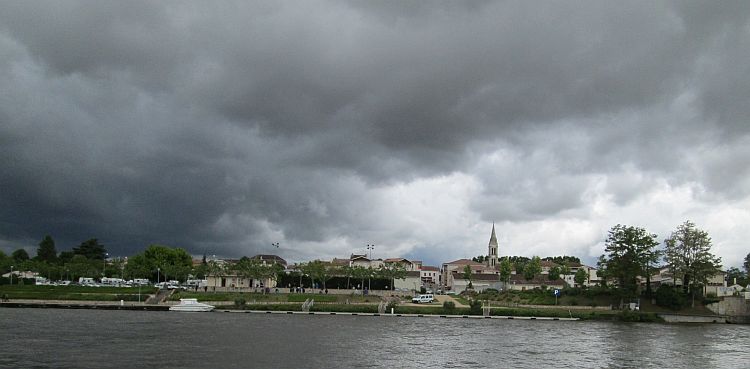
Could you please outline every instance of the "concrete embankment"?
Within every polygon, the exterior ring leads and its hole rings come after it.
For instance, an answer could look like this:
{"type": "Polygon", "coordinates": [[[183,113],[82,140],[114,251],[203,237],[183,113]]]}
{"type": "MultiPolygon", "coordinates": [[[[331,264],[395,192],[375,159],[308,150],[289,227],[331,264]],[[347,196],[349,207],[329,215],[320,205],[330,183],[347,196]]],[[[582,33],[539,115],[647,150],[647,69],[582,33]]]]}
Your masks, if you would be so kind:
{"type": "Polygon", "coordinates": [[[723,300],[718,302],[707,305],[710,310],[720,315],[725,315],[727,318],[727,322],[731,323],[750,324],[750,300],[743,297],[725,297],[723,300]]]}
{"type": "Polygon", "coordinates": [[[661,318],[667,323],[727,323],[727,317],[718,315],[691,315],[677,314],[661,313],[657,315],[661,318]]]}
{"type": "Polygon", "coordinates": [[[385,313],[381,314],[377,313],[360,313],[338,312],[312,312],[290,311],[273,311],[251,310],[236,310],[218,309],[214,312],[230,313],[265,314],[275,314],[298,315],[330,315],[353,316],[393,317],[412,317],[451,318],[477,319],[532,320],[563,321],[578,321],[578,318],[539,317],[515,316],[493,316],[471,315],[445,315],[423,314],[395,314],[385,313]]]}
{"type": "Polygon", "coordinates": [[[13,301],[0,303],[0,307],[11,308],[49,308],[72,309],[89,309],[112,310],[136,310],[159,311],[165,311],[169,309],[169,305],[157,305],[138,303],[101,302],[97,301],[58,301],[36,300],[15,300],[13,301]]]}

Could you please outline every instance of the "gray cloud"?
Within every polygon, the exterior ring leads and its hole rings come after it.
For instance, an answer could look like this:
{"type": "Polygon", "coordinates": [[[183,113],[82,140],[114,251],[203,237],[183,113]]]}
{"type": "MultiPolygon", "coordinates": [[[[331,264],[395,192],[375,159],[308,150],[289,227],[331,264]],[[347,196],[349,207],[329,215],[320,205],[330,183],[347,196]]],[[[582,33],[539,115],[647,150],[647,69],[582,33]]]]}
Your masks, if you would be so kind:
{"type": "MultiPolygon", "coordinates": [[[[395,198],[379,196],[377,192],[444,178],[472,178],[460,216],[474,226],[497,220],[520,226],[533,222],[572,219],[592,221],[591,199],[605,196],[622,208],[636,204],[663,182],[674,187],[697,184],[707,192],[694,198],[695,205],[747,200],[747,126],[749,14],[746,3],[600,3],[577,6],[561,3],[487,2],[425,4],[322,1],[301,4],[226,2],[216,4],[85,2],[18,2],[5,4],[0,20],[0,153],[5,158],[0,171],[0,237],[6,245],[23,246],[49,232],[71,246],[91,236],[103,239],[115,253],[130,253],[154,241],[230,256],[255,252],[278,240],[288,245],[286,257],[328,256],[375,239],[388,249],[437,261],[430,248],[460,253],[449,245],[474,240],[464,234],[445,234],[446,240],[411,239],[432,225],[393,212],[395,198]]],[[[450,193],[430,187],[435,199],[450,193]]],[[[589,249],[586,243],[570,245],[571,250],[589,249]]],[[[433,212],[450,213],[458,210],[434,207],[433,212]]]]}

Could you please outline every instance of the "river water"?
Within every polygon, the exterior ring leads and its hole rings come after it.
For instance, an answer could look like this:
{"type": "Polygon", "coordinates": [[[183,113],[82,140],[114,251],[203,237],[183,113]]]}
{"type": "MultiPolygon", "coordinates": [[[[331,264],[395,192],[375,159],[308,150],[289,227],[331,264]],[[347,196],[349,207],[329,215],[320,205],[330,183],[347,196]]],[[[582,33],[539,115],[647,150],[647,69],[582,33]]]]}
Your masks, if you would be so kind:
{"type": "Polygon", "coordinates": [[[56,368],[750,368],[750,325],[676,325],[629,323],[391,317],[214,313],[197,313],[1,308],[0,313],[0,367],[17,368],[51,367],[56,368]]]}

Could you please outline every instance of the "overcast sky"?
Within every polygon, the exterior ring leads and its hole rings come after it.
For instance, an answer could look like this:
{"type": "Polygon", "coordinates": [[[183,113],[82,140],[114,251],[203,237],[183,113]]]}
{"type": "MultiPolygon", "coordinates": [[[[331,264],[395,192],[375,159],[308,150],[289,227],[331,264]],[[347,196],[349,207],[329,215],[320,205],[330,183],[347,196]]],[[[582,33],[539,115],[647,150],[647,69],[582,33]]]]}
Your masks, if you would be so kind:
{"type": "Polygon", "coordinates": [[[663,239],[688,218],[710,234],[724,266],[739,266],[750,245],[750,1],[695,2],[633,1],[548,2],[508,1],[288,1],[239,2],[97,1],[4,1],[0,15],[0,248],[7,253],[23,246],[34,255],[40,238],[49,233],[62,251],[97,237],[113,255],[130,255],[153,243],[182,247],[195,255],[239,256],[273,252],[291,261],[347,256],[375,243],[374,257],[407,257],[433,264],[486,253],[492,224],[496,223],[501,255],[577,255],[590,264],[601,254],[608,229],[619,223],[644,227],[663,239]]]}

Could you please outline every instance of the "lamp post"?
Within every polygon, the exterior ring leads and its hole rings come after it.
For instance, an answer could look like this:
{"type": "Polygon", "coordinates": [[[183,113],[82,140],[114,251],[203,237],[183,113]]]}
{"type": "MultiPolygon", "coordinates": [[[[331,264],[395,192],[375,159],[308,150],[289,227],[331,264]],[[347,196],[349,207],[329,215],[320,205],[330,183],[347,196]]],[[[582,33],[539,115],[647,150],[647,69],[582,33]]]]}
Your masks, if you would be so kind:
{"type": "Polygon", "coordinates": [[[102,277],[106,277],[106,260],[109,255],[110,254],[106,253],[104,254],[103,263],[103,270],[102,277]]]}
{"type": "Polygon", "coordinates": [[[160,269],[161,268],[157,267],[157,285],[160,281],[160,269]]]}
{"type": "Polygon", "coordinates": [[[13,271],[14,267],[12,264],[10,267],[11,272],[10,273],[10,285],[14,284],[13,283],[13,271]]]}
{"type": "Polygon", "coordinates": [[[369,258],[372,259],[372,250],[374,250],[375,246],[374,244],[367,244],[366,247],[367,250],[369,250],[369,258]]]}

